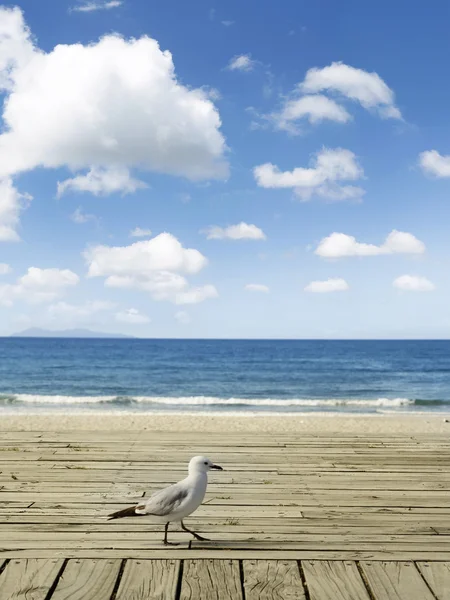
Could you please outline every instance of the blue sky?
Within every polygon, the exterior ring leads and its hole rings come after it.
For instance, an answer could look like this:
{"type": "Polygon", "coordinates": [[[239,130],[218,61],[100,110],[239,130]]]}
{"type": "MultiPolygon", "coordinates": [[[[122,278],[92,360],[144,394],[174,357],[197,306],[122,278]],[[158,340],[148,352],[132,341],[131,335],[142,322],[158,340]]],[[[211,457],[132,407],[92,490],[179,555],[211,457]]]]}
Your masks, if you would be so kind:
{"type": "Polygon", "coordinates": [[[45,6],[30,0],[0,8],[0,91],[3,100],[0,142],[0,336],[32,326],[59,329],[77,327],[149,337],[349,338],[449,337],[450,192],[449,93],[446,77],[449,8],[446,2],[413,6],[409,3],[313,2],[167,2],[160,5],[130,0],[80,2],[46,1],[45,6]]]}

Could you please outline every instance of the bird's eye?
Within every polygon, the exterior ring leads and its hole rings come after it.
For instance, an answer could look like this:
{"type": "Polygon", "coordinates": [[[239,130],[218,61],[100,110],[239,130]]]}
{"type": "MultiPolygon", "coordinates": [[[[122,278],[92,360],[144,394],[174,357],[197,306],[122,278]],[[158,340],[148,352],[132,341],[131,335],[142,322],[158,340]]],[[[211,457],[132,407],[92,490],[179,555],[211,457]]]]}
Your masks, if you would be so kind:
{"type": "Polygon", "coordinates": [[[209,462],[204,462],[204,466],[205,464],[207,467],[208,463],[209,462]]]}

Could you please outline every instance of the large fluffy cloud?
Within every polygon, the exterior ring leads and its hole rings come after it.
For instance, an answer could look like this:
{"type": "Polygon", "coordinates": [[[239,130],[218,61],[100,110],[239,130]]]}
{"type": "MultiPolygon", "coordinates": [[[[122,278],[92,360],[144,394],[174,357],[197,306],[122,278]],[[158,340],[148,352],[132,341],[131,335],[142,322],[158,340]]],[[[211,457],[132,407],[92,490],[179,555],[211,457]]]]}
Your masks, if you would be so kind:
{"type": "Polygon", "coordinates": [[[394,93],[377,73],[370,72],[347,65],[341,62],[335,62],[330,65],[321,69],[313,68],[307,72],[303,83],[299,86],[301,91],[308,94],[328,91],[337,93],[349,99],[359,102],[364,108],[377,110],[381,117],[400,119],[402,114],[395,105],[395,97],[394,93]]]}
{"type": "Polygon", "coordinates": [[[255,225],[242,222],[241,223],[223,228],[218,226],[212,226],[204,231],[206,233],[207,239],[213,239],[246,240],[266,240],[266,235],[262,230],[255,225]]]}
{"type": "Polygon", "coordinates": [[[194,275],[201,271],[207,264],[207,259],[197,250],[184,248],[180,242],[172,235],[168,233],[163,233],[151,239],[136,242],[128,246],[118,247],[98,246],[88,249],[85,253],[85,257],[89,266],[88,277],[106,277],[105,286],[119,288],[133,288],[147,291],[156,300],[168,300],[177,304],[188,304],[200,302],[208,298],[212,298],[218,296],[216,288],[212,285],[206,285],[198,287],[191,287],[184,275],[194,275]]]}
{"type": "Polygon", "coordinates": [[[332,149],[324,148],[312,158],[310,167],[299,167],[291,171],[281,172],[278,167],[270,163],[257,166],[253,170],[254,176],[258,185],[265,188],[292,188],[298,197],[304,200],[308,200],[314,195],[338,200],[353,199],[359,198],[364,194],[364,190],[359,187],[351,185],[342,185],[341,181],[354,181],[360,179],[364,176],[363,170],[358,163],[353,152],[342,148],[332,149]]]}
{"type": "Polygon", "coordinates": [[[423,242],[419,240],[411,233],[394,230],[387,237],[385,241],[379,246],[372,244],[357,242],[355,237],[346,234],[334,232],[326,238],[322,239],[314,253],[325,258],[338,258],[354,256],[368,256],[388,254],[422,254],[425,250],[425,246],[423,242]]]}
{"type": "Polygon", "coordinates": [[[31,304],[45,302],[50,302],[56,299],[64,293],[65,289],[78,284],[79,278],[72,270],[53,268],[43,269],[35,267],[30,267],[25,275],[19,278],[15,284],[7,284],[0,286],[0,304],[11,306],[17,300],[21,300],[31,304]]]}
{"type": "MultiPolygon", "coordinates": [[[[146,36],[127,40],[117,35],[108,35],[93,44],[60,44],[47,53],[35,46],[20,9],[4,9],[0,10],[0,87],[6,94],[3,110],[3,132],[0,136],[0,178],[41,166],[49,168],[67,166],[73,170],[97,168],[112,169],[134,166],[153,171],[186,177],[193,180],[227,177],[228,165],[224,160],[225,142],[220,130],[220,116],[207,91],[188,87],[178,82],[170,52],[161,50],[157,41],[146,36]]],[[[69,186],[80,186],[80,179],[75,179],[69,186]]]]}
{"type": "Polygon", "coordinates": [[[393,286],[398,289],[405,291],[421,292],[428,291],[432,291],[435,289],[435,285],[431,281],[426,278],[421,276],[404,275],[397,278],[393,281],[393,286]]]}

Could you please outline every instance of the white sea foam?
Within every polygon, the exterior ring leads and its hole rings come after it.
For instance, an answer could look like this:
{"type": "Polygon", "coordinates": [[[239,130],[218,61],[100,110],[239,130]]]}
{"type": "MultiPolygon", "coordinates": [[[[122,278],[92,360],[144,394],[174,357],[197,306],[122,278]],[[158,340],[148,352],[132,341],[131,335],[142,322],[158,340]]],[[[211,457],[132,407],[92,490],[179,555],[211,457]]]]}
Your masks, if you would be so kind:
{"type": "Polygon", "coordinates": [[[365,408],[395,408],[414,404],[414,400],[405,398],[351,399],[318,399],[296,398],[291,399],[269,398],[254,399],[242,398],[224,398],[204,396],[174,397],[142,396],[75,396],[20,394],[15,394],[7,397],[10,401],[20,403],[53,404],[67,405],[74,404],[96,404],[107,403],[124,404],[132,402],[171,406],[219,406],[284,407],[343,407],[347,406],[365,408]]]}

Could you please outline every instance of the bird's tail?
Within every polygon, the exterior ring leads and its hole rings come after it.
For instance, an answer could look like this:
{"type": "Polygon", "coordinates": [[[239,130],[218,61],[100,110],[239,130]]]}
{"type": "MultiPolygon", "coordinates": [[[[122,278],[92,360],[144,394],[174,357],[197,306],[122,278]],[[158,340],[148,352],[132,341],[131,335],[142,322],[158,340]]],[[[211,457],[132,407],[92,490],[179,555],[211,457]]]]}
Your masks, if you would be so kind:
{"type": "Polygon", "coordinates": [[[111,520],[126,517],[136,517],[141,515],[136,514],[136,506],[132,506],[134,507],[128,507],[108,515],[108,520],[111,520]]]}

